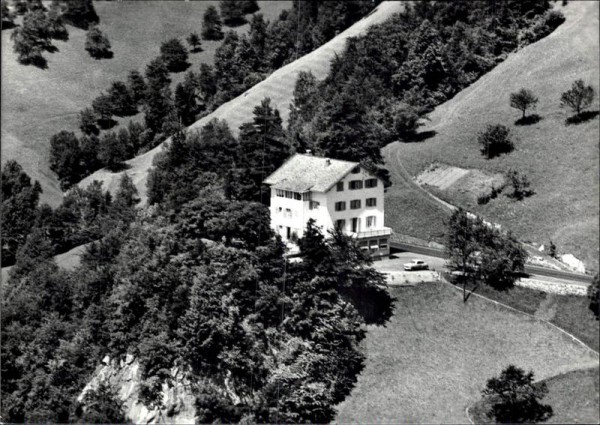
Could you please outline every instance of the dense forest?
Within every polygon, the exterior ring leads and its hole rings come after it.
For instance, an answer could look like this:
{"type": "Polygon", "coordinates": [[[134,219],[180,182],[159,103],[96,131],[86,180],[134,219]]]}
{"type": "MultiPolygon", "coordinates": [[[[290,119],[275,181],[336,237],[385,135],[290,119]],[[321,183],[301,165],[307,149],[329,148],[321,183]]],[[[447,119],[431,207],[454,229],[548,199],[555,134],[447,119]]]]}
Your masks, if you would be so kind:
{"type": "MultiPolygon", "coordinates": [[[[288,130],[283,128],[279,113],[267,99],[255,107],[253,120],[241,125],[239,137],[234,137],[225,122],[213,120],[198,132],[187,133],[172,113],[158,113],[167,92],[168,68],[161,59],[149,63],[145,80],[139,73],[130,77],[130,88],[137,84],[139,96],[153,95],[146,113],[156,113],[151,131],[174,135],[165,150],[158,155],[148,182],[149,205],[139,209],[136,190],[126,172],[114,197],[97,184],[71,189],[58,209],[38,205],[39,189],[14,161],[2,167],[2,257],[15,260],[2,300],[2,420],[9,422],[116,422],[124,420],[113,388],[90,393],[80,402],[75,400],[103,357],[120,358],[133,353],[142,365],[144,382],[141,397],[148,406],[158,406],[160,386],[171,379],[168,369],[178,363],[194,381],[198,422],[328,422],[334,418],[334,408],[351,390],[365,358],[360,348],[365,323],[386,323],[393,301],[384,288],[384,280],[352,240],[338,233],[324,234],[309,221],[305,237],[299,241],[302,263],[286,262],[283,243],[270,229],[264,178],[293,152],[311,149],[335,158],[357,160],[372,168],[381,167],[381,145],[396,138],[411,139],[422,116],[493,67],[511,51],[551,32],[563,19],[543,1],[481,2],[420,2],[359,38],[349,40],[346,52],[334,61],[329,77],[320,83],[307,73],[298,79],[288,130]],[[81,243],[89,243],[79,267],[71,272],[58,268],[51,256],[81,243]],[[235,399],[225,388],[225,382],[234,385],[235,399]]],[[[363,3],[347,2],[296,2],[291,12],[259,31],[260,19],[254,16],[250,36],[226,34],[215,67],[195,77],[212,93],[205,101],[204,112],[246,89],[253,71],[266,73],[321,44],[369,10],[363,3]],[[262,45],[269,62],[251,63],[252,49],[262,45]],[[296,21],[305,19],[305,35],[296,40],[296,21]],[[319,24],[319,16],[348,16],[340,21],[319,24]],[[249,41],[265,30],[271,44],[249,41]]],[[[70,133],[54,138],[54,146],[71,146],[91,161],[100,161],[93,127],[83,140],[70,133]]],[[[55,158],[80,173],[84,163],[64,151],[55,158]]],[[[121,131],[102,135],[114,146],[131,137],[121,131]]],[[[149,130],[147,125],[134,131],[140,135],[149,130]]]]}

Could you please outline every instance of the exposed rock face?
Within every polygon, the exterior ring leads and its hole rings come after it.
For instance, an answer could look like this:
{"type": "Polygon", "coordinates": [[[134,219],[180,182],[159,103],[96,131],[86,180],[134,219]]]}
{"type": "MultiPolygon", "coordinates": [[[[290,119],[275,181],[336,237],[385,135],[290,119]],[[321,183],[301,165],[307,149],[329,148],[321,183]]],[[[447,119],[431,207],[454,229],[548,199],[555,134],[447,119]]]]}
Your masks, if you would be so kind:
{"type": "Polygon", "coordinates": [[[560,255],[560,260],[575,272],[584,273],[585,273],[585,267],[582,261],[578,259],[574,256],[571,254],[560,255]]]}
{"type": "Polygon", "coordinates": [[[162,394],[163,405],[162,409],[148,407],[139,401],[139,395],[140,385],[142,381],[140,363],[131,355],[127,355],[125,359],[118,361],[114,359],[110,360],[107,355],[102,361],[103,365],[98,367],[93,377],[80,394],[77,400],[81,401],[86,392],[97,388],[101,382],[107,382],[118,390],[119,397],[123,401],[126,417],[134,423],[139,424],[195,424],[195,398],[192,392],[192,385],[180,368],[174,366],[171,370],[172,383],[162,383],[162,394]]]}

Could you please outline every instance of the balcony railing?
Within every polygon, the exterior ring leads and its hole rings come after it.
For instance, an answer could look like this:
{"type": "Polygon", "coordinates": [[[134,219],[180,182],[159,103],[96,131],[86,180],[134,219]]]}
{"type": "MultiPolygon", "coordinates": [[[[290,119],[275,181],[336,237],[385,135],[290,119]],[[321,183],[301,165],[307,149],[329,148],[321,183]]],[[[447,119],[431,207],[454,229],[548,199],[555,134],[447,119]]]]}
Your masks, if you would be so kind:
{"type": "Polygon", "coordinates": [[[347,234],[358,239],[359,239],[382,236],[388,236],[392,234],[392,229],[387,227],[382,228],[384,229],[368,230],[369,231],[354,232],[344,232],[347,234]]]}

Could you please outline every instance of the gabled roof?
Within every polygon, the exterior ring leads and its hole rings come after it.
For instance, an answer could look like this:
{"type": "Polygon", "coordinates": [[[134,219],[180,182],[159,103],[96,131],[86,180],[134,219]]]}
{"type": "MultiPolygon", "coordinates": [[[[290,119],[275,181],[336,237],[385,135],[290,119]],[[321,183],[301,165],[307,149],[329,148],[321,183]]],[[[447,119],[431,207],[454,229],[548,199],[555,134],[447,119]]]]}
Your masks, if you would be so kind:
{"type": "Polygon", "coordinates": [[[265,179],[264,183],[278,189],[288,190],[296,192],[304,192],[308,191],[325,192],[343,178],[354,168],[359,165],[359,163],[301,154],[296,154],[290,158],[278,169],[265,179]]]}

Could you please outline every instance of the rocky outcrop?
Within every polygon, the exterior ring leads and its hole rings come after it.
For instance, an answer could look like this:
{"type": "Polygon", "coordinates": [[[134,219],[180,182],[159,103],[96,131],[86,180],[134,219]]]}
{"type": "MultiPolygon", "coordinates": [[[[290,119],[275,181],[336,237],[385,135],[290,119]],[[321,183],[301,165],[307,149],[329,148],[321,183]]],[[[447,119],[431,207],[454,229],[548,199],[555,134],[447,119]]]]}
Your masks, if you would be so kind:
{"type": "Polygon", "coordinates": [[[192,392],[192,384],[180,367],[171,368],[171,379],[169,383],[162,383],[162,395],[163,408],[152,408],[145,405],[139,400],[139,393],[142,380],[140,363],[131,355],[127,355],[124,360],[110,359],[106,356],[103,360],[103,364],[97,368],[92,378],[85,387],[79,396],[78,401],[82,400],[86,392],[96,389],[101,382],[109,383],[112,387],[117,389],[119,397],[123,402],[126,417],[134,423],[139,424],[195,424],[195,398],[192,392]]]}
{"type": "Polygon", "coordinates": [[[565,254],[560,256],[560,260],[565,264],[572,270],[576,272],[583,273],[585,273],[585,267],[583,262],[575,257],[574,255],[570,254],[565,254]]]}

